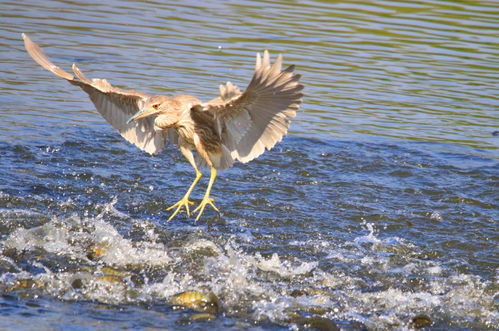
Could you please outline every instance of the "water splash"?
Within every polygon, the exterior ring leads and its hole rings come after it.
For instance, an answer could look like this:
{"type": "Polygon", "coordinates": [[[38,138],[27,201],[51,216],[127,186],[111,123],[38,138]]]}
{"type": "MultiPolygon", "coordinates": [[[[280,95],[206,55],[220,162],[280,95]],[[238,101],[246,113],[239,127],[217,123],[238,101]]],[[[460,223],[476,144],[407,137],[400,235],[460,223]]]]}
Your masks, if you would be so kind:
{"type": "MultiPolygon", "coordinates": [[[[43,225],[29,229],[17,229],[1,242],[3,267],[10,269],[0,279],[2,287],[37,295],[47,295],[68,301],[91,300],[112,304],[151,302],[162,302],[167,304],[172,296],[185,290],[211,291],[219,297],[226,313],[263,322],[267,321],[283,325],[295,325],[297,316],[319,315],[337,321],[361,322],[368,327],[408,327],[412,317],[418,314],[450,316],[463,325],[472,325],[477,319],[490,326],[497,325],[498,313],[493,309],[494,295],[490,284],[477,277],[450,270],[434,261],[425,261],[417,258],[419,247],[395,237],[386,237],[372,224],[365,224],[367,233],[338,245],[327,242],[320,244],[315,239],[302,244],[315,247],[326,259],[305,261],[276,253],[269,255],[245,249],[240,246],[237,234],[226,241],[215,241],[202,237],[179,242],[165,242],[159,232],[152,236],[145,233],[140,240],[127,238],[105,219],[109,213],[128,219],[127,215],[112,211],[117,200],[113,199],[96,218],[81,218],[75,215],[65,219],[54,217],[43,225]],[[404,258],[390,256],[401,251],[408,253],[404,258]],[[413,280],[420,284],[408,287],[413,280]]],[[[241,233],[241,243],[245,243],[246,233],[241,233]]]]}

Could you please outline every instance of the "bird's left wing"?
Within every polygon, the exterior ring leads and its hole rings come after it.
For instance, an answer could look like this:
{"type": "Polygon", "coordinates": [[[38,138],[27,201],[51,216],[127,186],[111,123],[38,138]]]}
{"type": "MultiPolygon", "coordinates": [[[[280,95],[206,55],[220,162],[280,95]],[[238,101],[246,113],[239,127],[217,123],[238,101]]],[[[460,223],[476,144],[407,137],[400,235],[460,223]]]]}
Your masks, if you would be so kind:
{"type": "Polygon", "coordinates": [[[149,95],[131,90],[124,90],[114,87],[104,79],[95,79],[91,80],[84,76],[77,66],[73,63],[73,70],[76,77],[53,64],[40,47],[29,38],[26,34],[22,34],[26,50],[33,59],[44,68],[58,76],[65,79],[70,83],[79,87],[88,94],[99,113],[119,132],[122,137],[142,150],[150,154],[155,154],[163,150],[168,139],[171,143],[176,143],[177,137],[175,131],[170,129],[166,134],[154,129],[154,118],[145,118],[127,123],[128,119],[139,111],[149,95]]]}
{"type": "Polygon", "coordinates": [[[223,143],[229,150],[233,159],[246,163],[262,154],[266,150],[271,149],[287,132],[290,123],[289,119],[294,117],[302,101],[302,92],[303,86],[299,82],[301,75],[293,73],[294,65],[281,71],[282,55],[278,56],[275,62],[271,64],[268,52],[264,51],[263,57],[257,54],[256,67],[253,77],[246,90],[241,93],[238,87],[230,83],[220,86],[220,96],[206,104],[200,105],[203,111],[207,111],[212,113],[223,143]]]}

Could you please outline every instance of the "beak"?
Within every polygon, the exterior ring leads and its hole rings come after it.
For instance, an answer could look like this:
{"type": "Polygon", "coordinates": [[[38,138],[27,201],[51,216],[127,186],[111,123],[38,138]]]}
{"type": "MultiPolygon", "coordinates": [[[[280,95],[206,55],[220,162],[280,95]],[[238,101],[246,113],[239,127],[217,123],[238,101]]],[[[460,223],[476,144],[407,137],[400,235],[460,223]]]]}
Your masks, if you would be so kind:
{"type": "Polygon", "coordinates": [[[144,109],[143,109],[138,112],[129,119],[128,118],[127,124],[131,124],[130,123],[139,119],[153,115],[154,115],[159,112],[158,111],[158,110],[152,107],[144,109]]]}

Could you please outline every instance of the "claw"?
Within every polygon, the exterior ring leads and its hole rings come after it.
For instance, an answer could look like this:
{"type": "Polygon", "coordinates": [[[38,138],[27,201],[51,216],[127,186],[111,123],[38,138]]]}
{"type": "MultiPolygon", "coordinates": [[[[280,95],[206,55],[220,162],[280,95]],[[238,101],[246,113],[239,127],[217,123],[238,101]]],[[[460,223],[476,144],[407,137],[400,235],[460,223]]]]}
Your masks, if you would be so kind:
{"type": "Polygon", "coordinates": [[[214,204],[214,199],[209,197],[204,197],[199,206],[194,209],[192,213],[196,213],[199,209],[199,212],[195,220],[196,221],[198,221],[203,213],[206,206],[206,205],[210,205],[212,208],[218,212],[219,212],[219,210],[214,204]]]}
{"type": "Polygon", "coordinates": [[[196,171],[196,176],[194,180],[186,193],[183,198],[173,205],[168,208],[167,207],[167,211],[176,208],[174,212],[172,214],[168,219],[168,221],[170,221],[179,213],[182,208],[183,207],[184,207],[188,216],[189,217],[190,217],[190,213],[189,206],[194,204],[195,203],[191,201],[190,202],[189,197],[192,191],[202,175],[200,171],[196,168],[194,164],[193,165],[193,166],[196,171]]]}
{"type": "Polygon", "coordinates": [[[217,172],[215,168],[211,166],[211,173],[209,183],[203,199],[200,204],[193,212],[194,213],[198,211],[199,209],[199,212],[195,220],[196,221],[198,221],[203,213],[206,206],[207,205],[209,205],[218,212],[219,212],[218,208],[214,205],[214,199],[210,197],[210,194],[212,186],[216,177],[217,172]]]}
{"type": "Polygon", "coordinates": [[[188,217],[190,217],[190,214],[189,205],[193,205],[195,203],[188,199],[188,197],[187,195],[183,197],[183,198],[173,205],[167,208],[167,211],[171,210],[174,208],[176,208],[174,212],[172,214],[168,219],[168,221],[171,221],[179,212],[182,208],[183,207],[185,207],[188,217]]]}
{"type": "MultiPolygon", "coordinates": [[[[217,172],[215,168],[211,166],[211,173],[210,178],[207,189],[203,198],[199,206],[194,209],[193,213],[199,212],[195,220],[198,221],[203,213],[206,206],[209,205],[215,210],[219,212],[218,208],[214,204],[214,199],[210,197],[210,194],[212,186],[216,177],[217,172]]],[[[168,220],[169,221],[173,219],[179,212],[183,207],[185,208],[188,216],[190,216],[189,204],[190,206],[194,203],[188,199],[194,187],[200,179],[202,174],[195,167],[196,171],[196,177],[194,181],[189,188],[187,192],[182,199],[167,209],[168,210],[175,208],[175,210],[168,220]]]]}

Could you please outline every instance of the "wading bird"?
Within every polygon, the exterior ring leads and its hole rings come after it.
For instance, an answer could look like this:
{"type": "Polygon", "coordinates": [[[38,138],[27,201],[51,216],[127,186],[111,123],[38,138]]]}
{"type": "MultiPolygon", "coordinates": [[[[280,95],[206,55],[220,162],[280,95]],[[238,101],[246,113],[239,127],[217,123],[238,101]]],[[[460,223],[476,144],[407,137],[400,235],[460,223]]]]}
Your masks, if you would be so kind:
{"type": "Polygon", "coordinates": [[[97,110],[121,135],[125,139],[147,153],[154,154],[161,152],[167,143],[177,144],[181,152],[193,167],[197,175],[182,199],[166,210],[174,210],[169,219],[174,218],[183,207],[190,217],[189,205],[193,205],[189,198],[195,186],[203,175],[198,167],[208,166],[211,170],[209,182],[203,199],[193,213],[198,212],[196,222],[201,216],[208,204],[218,212],[210,193],[218,171],[231,167],[236,160],[245,163],[250,161],[261,155],[266,149],[270,150],[287,132],[291,118],[295,117],[301,103],[303,85],[299,84],[300,75],[293,73],[294,65],[281,71],[282,55],[278,56],[275,62],[271,65],[268,51],[264,51],[263,58],[257,52],[255,73],[245,92],[229,82],[219,87],[219,97],[205,103],[195,97],[187,95],[163,96],[152,96],[131,90],[123,90],[114,87],[104,79],[88,79],[74,63],[72,67],[75,76],[54,65],[39,46],[32,41],[26,34],[22,34],[26,50],[33,59],[45,69],[79,87],[88,94],[97,110]]]}

